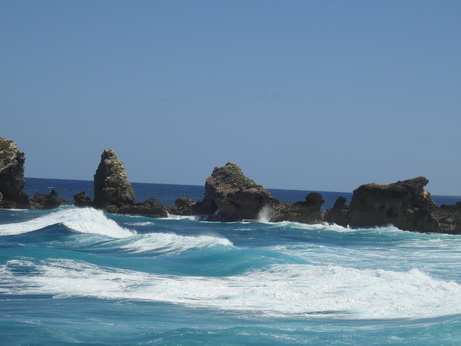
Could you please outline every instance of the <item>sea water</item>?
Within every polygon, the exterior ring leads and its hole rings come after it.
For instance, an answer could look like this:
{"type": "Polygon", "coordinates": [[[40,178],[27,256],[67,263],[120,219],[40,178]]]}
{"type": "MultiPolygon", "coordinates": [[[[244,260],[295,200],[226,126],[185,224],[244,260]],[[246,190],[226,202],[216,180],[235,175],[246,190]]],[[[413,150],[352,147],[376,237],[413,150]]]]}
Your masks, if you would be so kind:
{"type": "MultiPolygon", "coordinates": [[[[192,217],[173,217],[162,219],[106,214],[96,209],[67,206],[51,210],[0,210],[0,344],[191,344],[195,343],[218,344],[459,344],[461,337],[461,236],[404,232],[394,227],[351,229],[333,225],[310,225],[288,222],[221,223],[197,221],[192,217]]],[[[199,200],[203,195],[203,187],[134,184],[137,196],[156,197],[165,204],[184,194],[199,200]]],[[[31,179],[25,190],[46,193],[53,187],[65,198],[83,190],[92,191],[90,182],[31,179]]],[[[286,199],[304,199],[305,192],[278,191],[286,199]]],[[[340,193],[331,193],[325,200],[334,200],[340,193]]]]}

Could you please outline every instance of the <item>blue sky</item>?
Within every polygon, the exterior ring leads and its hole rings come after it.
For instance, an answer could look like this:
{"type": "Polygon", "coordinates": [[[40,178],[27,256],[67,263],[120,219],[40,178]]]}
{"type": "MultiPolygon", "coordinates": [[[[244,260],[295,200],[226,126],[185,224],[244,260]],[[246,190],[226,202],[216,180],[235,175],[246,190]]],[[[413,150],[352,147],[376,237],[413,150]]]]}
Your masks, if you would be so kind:
{"type": "Polygon", "coordinates": [[[431,181],[427,188],[431,193],[461,195],[461,169],[459,134],[461,127],[461,1],[307,1],[160,1],[0,1],[0,88],[1,136],[15,140],[26,155],[26,176],[92,180],[103,149],[114,149],[126,166],[130,181],[202,185],[214,167],[233,161],[240,165],[247,176],[269,188],[349,192],[365,182],[387,183],[423,175],[431,181]]]}

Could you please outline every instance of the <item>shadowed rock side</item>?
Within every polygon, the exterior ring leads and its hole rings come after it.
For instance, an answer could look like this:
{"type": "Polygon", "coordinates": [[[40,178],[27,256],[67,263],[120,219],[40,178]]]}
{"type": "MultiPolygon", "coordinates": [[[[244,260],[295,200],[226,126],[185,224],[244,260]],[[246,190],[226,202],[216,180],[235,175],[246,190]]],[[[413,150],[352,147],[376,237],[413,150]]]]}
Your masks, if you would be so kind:
{"type": "Polygon", "coordinates": [[[348,222],[351,227],[369,227],[393,225],[400,229],[412,231],[425,232],[461,233],[461,205],[437,207],[430,195],[424,188],[429,182],[424,176],[412,179],[401,181],[387,185],[369,184],[363,185],[354,191],[348,216],[348,222]]]}
{"type": "Polygon", "coordinates": [[[326,211],[325,216],[325,220],[327,223],[336,224],[345,227],[348,225],[348,220],[349,208],[346,204],[346,198],[340,195],[335,202],[334,206],[326,211]]]}
{"type": "Polygon", "coordinates": [[[245,176],[239,166],[234,163],[229,162],[224,167],[216,167],[213,171],[211,176],[206,179],[204,199],[200,201],[192,208],[194,213],[201,214],[215,214],[210,219],[222,221],[236,221],[246,219],[256,219],[262,208],[267,205],[272,204],[273,198],[270,192],[250,179],[245,176]]]}
{"type": "Polygon", "coordinates": [[[301,201],[293,203],[286,203],[277,201],[272,204],[273,214],[270,220],[274,222],[285,221],[297,222],[311,224],[320,223],[324,221],[324,216],[321,210],[321,206],[323,205],[324,201],[323,197],[318,193],[313,193],[307,194],[305,201],[301,201]]]}

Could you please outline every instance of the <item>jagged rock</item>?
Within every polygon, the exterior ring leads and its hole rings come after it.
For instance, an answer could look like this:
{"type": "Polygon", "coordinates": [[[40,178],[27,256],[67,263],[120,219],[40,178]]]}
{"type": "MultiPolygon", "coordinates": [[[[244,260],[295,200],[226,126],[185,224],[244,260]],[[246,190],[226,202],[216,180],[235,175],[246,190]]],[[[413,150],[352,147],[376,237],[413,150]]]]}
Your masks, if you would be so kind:
{"type": "Polygon", "coordinates": [[[23,152],[19,151],[18,146],[11,140],[3,138],[0,138],[0,192],[2,196],[0,207],[9,208],[29,208],[29,196],[22,191],[25,184],[24,173],[24,168],[25,156],[23,152]]]}
{"type": "Polygon", "coordinates": [[[205,186],[205,196],[203,200],[199,202],[201,204],[195,207],[194,211],[200,208],[205,209],[211,213],[216,213],[215,219],[223,221],[234,221],[246,219],[256,219],[261,209],[265,206],[273,202],[273,198],[270,192],[250,179],[245,176],[239,166],[234,163],[229,162],[223,167],[216,167],[211,176],[207,178],[205,186]]]}
{"type": "Polygon", "coordinates": [[[117,209],[123,206],[135,204],[135,198],[134,191],[128,180],[124,164],[119,160],[116,154],[113,150],[104,150],[101,156],[101,160],[94,176],[94,206],[98,208],[106,209],[110,206],[115,206],[117,209]]]}
{"type": "Polygon", "coordinates": [[[175,205],[176,207],[171,209],[171,213],[177,215],[192,215],[193,211],[192,210],[195,204],[191,198],[189,197],[180,197],[175,200],[175,205]]]}
{"type": "Polygon", "coordinates": [[[363,185],[355,190],[349,208],[349,225],[352,227],[369,227],[393,225],[403,230],[430,232],[437,230],[437,223],[431,214],[438,209],[430,195],[424,188],[429,181],[424,176],[412,179],[401,181],[387,185],[369,184],[363,185]]]}
{"type": "Polygon", "coordinates": [[[54,190],[50,190],[52,191],[48,194],[35,193],[34,197],[30,200],[31,209],[52,209],[58,207],[62,205],[70,204],[70,202],[66,201],[63,199],[58,197],[58,193],[54,190]]]}
{"type": "Polygon", "coordinates": [[[334,206],[326,211],[325,216],[325,221],[329,223],[336,224],[344,227],[348,225],[348,217],[349,209],[346,203],[346,198],[340,195],[335,202],[334,206]]]}
{"type": "Polygon", "coordinates": [[[86,191],[81,191],[73,196],[75,203],[76,206],[84,207],[93,205],[91,200],[90,197],[87,196],[86,191]]]}
{"type": "Polygon", "coordinates": [[[434,232],[446,233],[453,234],[461,234],[461,201],[453,205],[443,205],[432,212],[432,219],[435,220],[436,226],[434,232]]]}
{"type": "Polygon", "coordinates": [[[273,214],[271,221],[275,222],[286,221],[297,222],[311,224],[319,223],[323,222],[323,214],[320,207],[323,205],[324,201],[323,197],[318,193],[314,192],[307,195],[305,201],[301,201],[293,203],[289,203],[277,202],[273,204],[273,214]]]}
{"type": "Polygon", "coordinates": [[[167,217],[168,213],[164,205],[162,205],[157,199],[151,198],[142,203],[128,204],[118,208],[113,205],[106,210],[109,212],[114,213],[134,215],[139,215],[149,217],[167,217]]]}

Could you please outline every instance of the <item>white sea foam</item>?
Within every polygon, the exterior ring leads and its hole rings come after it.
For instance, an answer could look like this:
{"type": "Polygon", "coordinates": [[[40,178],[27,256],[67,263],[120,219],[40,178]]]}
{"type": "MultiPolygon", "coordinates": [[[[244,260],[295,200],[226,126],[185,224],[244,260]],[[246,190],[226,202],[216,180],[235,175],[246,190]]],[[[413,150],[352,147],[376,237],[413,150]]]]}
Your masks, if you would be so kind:
{"type": "Polygon", "coordinates": [[[2,293],[21,294],[50,294],[56,297],[96,297],[104,299],[131,299],[182,304],[186,306],[243,312],[282,317],[311,316],[364,319],[427,318],[461,313],[461,285],[457,283],[437,280],[416,269],[404,272],[398,272],[382,270],[360,270],[336,266],[286,265],[277,265],[265,271],[257,271],[237,276],[215,277],[160,275],[102,267],[82,262],[61,259],[42,261],[39,265],[25,260],[12,260],[0,267],[0,274],[12,284],[2,289],[2,293]],[[32,274],[28,276],[14,273],[23,273],[22,267],[32,274]]]}
{"type": "Polygon", "coordinates": [[[164,220],[187,220],[196,221],[200,220],[200,216],[190,215],[182,215],[168,214],[168,217],[166,218],[161,218],[164,220]]]}
{"type": "Polygon", "coordinates": [[[263,206],[259,212],[257,218],[258,222],[265,223],[269,223],[269,221],[271,218],[273,214],[273,212],[272,208],[268,205],[264,206],[263,206]]]}
{"type": "Polygon", "coordinates": [[[0,225],[0,235],[16,235],[36,231],[52,225],[61,224],[77,232],[95,234],[99,234],[115,238],[122,238],[132,236],[137,233],[120,226],[114,221],[107,218],[102,211],[91,208],[65,208],[41,217],[34,219],[18,223],[13,223],[0,225]]]}
{"type": "Polygon", "coordinates": [[[120,246],[120,248],[130,253],[138,253],[154,251],[158,253],[162,253],[175,254],[184,252],[193,249],[198,249],[221,245],[222,246],[233,246],[232,242],[224,237],[209,235],[183,236],[172,233],[150,233],[146,234],[138,235],[136,237],[130,238],[129,242],[120,246]]]}

